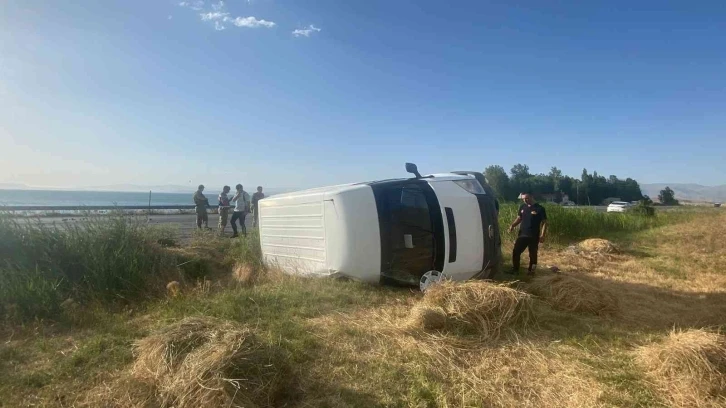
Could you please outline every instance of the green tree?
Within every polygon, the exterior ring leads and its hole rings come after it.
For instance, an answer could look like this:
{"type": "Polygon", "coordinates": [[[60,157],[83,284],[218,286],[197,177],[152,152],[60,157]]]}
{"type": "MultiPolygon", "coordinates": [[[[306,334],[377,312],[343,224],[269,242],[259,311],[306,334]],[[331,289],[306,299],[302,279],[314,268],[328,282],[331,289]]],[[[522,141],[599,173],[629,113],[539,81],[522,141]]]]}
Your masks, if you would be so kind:
{"type": "Polygon", "coordinates": [[[639,185],[636,180],[630,178],[625,179],[627,180],[621,182],[618,186],[616,196],[620,197],[624,201],[629,201],[629,202],[641,200],[643,197],[642,192],[639,185]]]}
{"type": "Polygon", "coordinates": [[[667,187],[659,192],[658,199],[663,205],[679,205],[679,201],[675,199],[675,193],[670,187],[666,186],[667,187]]]}
{"type": "Polygon", "coordinates": [[[553,189],[556,192],[560,191],[560,182],[563,176],[561,170],[560,170],[556,167],[552,167],[548,176],[552,179],[553,189]]]}
{"type": "MultiPolygon", "coordinates": [[[[532,174],[528,166],[520,163],[512,167],[509,176],[500,165],[491,165],[484,170],[486,178],[499,198],[507,200],[514,200],[519,193],[527,191],[540,195],[555,193],[566,194],[570,200],[582,205],[597,204],[610,197],[616,197],[629,202],[641,200],[643,196],[638,183],[633,178],[620,179],[615,175],[603,176],[594,171],[590,174],[587,169],[583,169],[581,176],[577,178],[564,175],[560,169],[552,166],[548,174],[532,174]]],[[[555,197],[556,202],[561,198],[555,197]]]]}
{"type": "Polygon", "coordinates": [[[559,182],[560,191],[568,196],[569,200],[574,201],[576,200],[575,184],[576,180],[568,176],[564,176],[559,182]]]}
{"type": "Polygon", "coordinates": [[[490,165],[483,171],[488,184],[490,185],[499,199],[507,200],[512,198],[510,195],[510,181],[508,175],[502,166],[496,165],[490,165]]]}
{"type": "Polygon", "coordinates": [[[511,185],[513,194],[517,194],[530,190],[531,186],[531,175],[529,171],[529,166],[522,164],[515,164],[511,169],[510,185],[511,185]]]}
{"type": "Polygon", "coordinates": [[[577,191],[578,195],[576,200],[577,204],[584,205],[590,205],[589,194],[589,189],[592,183],[592,176],[588,174],[587,169],[583,168],[580,181],[577,185],[577,191]]]}
{"type": "Polygon", "coordinates": [[[531,176],[528,165],[517,164],[512,167],[511,172],[511,176],[512,180],[520,181],[521,180],[525,180],[531,176]]]}

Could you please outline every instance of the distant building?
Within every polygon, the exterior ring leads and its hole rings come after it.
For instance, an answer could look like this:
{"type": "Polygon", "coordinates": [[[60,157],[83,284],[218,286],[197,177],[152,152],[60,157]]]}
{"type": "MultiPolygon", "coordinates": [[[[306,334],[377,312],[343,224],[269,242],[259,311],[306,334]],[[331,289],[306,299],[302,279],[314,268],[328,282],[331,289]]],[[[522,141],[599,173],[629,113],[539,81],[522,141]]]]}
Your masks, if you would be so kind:
{"type": "Polygon", "coordinates": [[[545,193],[540,195],[540,199],[543,201],[553,203],[559,202],[561,197],[561,193],[557,192],[555,193],[545,193]]]}

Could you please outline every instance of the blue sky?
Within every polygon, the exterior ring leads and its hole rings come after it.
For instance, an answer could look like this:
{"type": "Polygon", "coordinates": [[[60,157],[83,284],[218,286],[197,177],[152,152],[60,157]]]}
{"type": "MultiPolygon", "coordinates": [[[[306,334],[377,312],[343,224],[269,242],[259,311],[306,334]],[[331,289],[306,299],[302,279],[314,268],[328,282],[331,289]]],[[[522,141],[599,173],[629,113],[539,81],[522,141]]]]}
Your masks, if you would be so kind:
{"type": "Polygon", "coordinates": [[[38,186],[75,187],[124,183],[147,184],[207,185],[243,183],[292,188],[402,176],[404,161],[415,161],[423,172],[484,168],[488,165],[527,163],[533,172],[546,172],[555,164],[567,174],[579,176],[583,168],[649,182],[694,182],[713,185],[726,184],[726,1],[561,1],[491,2],[290,0],[168,1],[73,1],[5,0],[0,16],[0,183],[22,183],[38,186]]]}

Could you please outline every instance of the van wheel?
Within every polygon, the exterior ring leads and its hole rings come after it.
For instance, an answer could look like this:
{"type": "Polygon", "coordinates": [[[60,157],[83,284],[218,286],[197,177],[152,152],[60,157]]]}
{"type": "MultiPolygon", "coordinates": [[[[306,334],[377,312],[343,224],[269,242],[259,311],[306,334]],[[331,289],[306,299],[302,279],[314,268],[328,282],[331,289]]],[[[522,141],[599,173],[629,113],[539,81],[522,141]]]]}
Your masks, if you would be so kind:
{"type": "Polygon", "coordinates": [[[421,291],[424,292],[433,285],[446,279],[445,275],[441,272],[434,270],[432,270],[427,272],[421,277],[419,285],[421,291]]]}

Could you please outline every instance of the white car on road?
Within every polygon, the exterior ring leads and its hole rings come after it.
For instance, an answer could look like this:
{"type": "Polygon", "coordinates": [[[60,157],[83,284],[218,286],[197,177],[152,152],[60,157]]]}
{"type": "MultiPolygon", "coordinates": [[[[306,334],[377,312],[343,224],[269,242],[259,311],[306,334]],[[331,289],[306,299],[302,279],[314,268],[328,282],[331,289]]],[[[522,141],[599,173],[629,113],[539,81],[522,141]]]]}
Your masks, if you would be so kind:
{"type": "Polygon", "coordinates": [[[634,206],[630,203],[621,201],[615,201],[608,205],[607,210],[607,212],[613,212],[624,213],[628,211],[634,206]]]}

